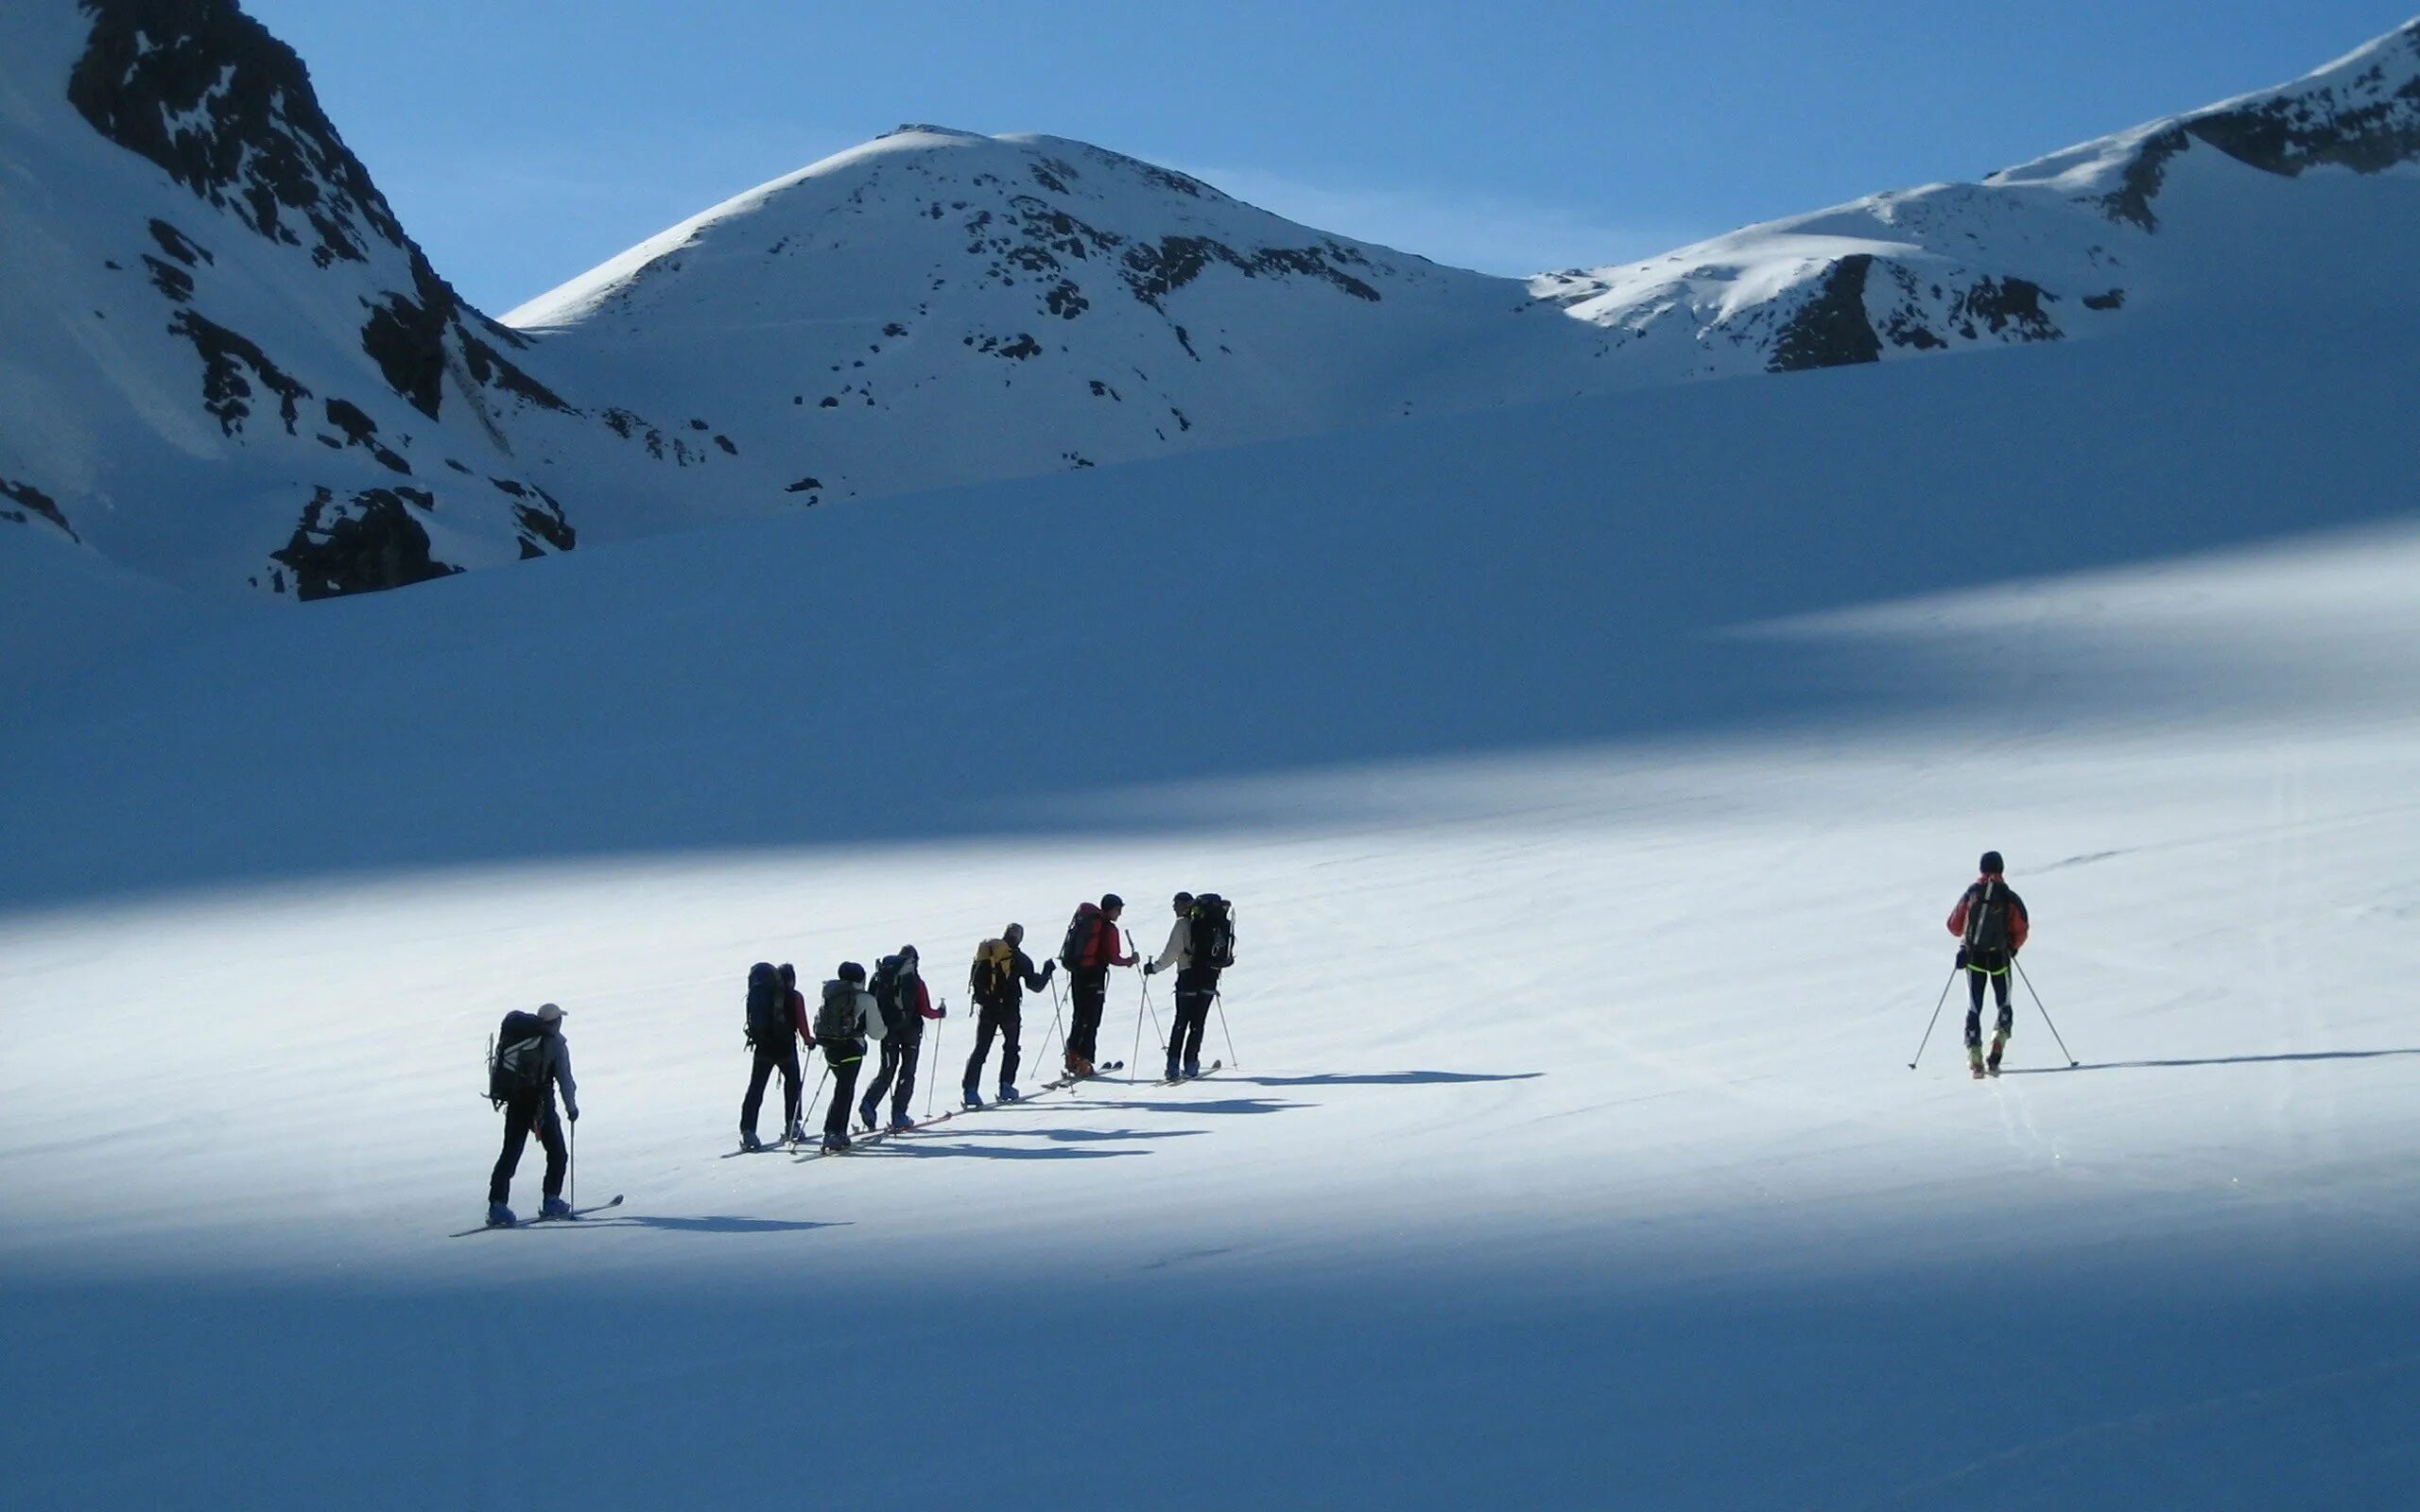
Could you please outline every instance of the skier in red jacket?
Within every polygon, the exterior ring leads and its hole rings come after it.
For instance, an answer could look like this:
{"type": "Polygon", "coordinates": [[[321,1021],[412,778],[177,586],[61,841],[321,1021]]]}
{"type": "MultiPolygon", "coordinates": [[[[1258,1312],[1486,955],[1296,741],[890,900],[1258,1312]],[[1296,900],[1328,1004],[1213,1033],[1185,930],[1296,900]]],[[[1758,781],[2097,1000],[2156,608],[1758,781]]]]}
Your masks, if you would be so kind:
{"type": "Polygon", "coordinates": [[[1072,1023],[1065,1044],[1065,1074],[1073,1079],[1095,1074],[1096,1039],[1105,1005],[1107,971],[1112,967],[1132,967],[1138,958],[1120,950],[1117,921],[1122,915],[1123,900],[1114,893],[1104,895],[1098,905],[1088,902],[1080,905],[1070,924],[1060,959],[1068,971],[1073,1005],[1072,1023]]]}
{"type": "Polygon", "coordinates": [[[1965,890],[1947,920],[1947,930],[1962,940],[1956,963],[1969,973],[1970,1005],[1963,1033],[1972,1073],[1977,1079],[1999,1074],[2003,1049],[2013,1031],[2010,974],[2014,958],[2028,939],[2031,920],[2022,900],[2006,885],[2001,855],[1994,850],[1980,856],[1979,879],[1965,890]],[[1996,1026],[1987,1057],[1981,1046],[1980,1015],[1986,981],[1990,982],[1996,999],[1996,1026]]]}

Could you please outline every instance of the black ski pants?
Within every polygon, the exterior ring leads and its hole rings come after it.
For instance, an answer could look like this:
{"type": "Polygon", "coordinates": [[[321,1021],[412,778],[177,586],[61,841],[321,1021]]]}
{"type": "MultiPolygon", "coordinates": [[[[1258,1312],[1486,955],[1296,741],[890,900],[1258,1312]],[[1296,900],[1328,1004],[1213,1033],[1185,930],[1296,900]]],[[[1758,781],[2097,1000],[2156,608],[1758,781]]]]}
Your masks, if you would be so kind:
{"type": "Polygon", "coordinates": [[[833,1081],[833,1094],[823,1128],[827,1135],[847,1135],[849,1113],[855,1106],[854,1092],[866,1049],[863,1039],[838,1041],[824,1040],[823,1047],[833,1081]]]}
{"type": "Polygon", "coordinates": [[[977,1086],[995,1034],[1001,1039],[1002,1057],[999,1077],[1000,1085],[1007,1086],[1014,1083],[1020,1061],[1021,1005],[979,1005],[975,1034],[975,1048],[967,1063],[962,1086],[970,1090],[977,1086]]]}
{"type": "Polygon", "coordinates": [[[2013,1031],[2013,1012],[2011,1001],[2011,967],[2005,962],[1996,971],[1971,964],[1967,967],[1971,1005],[1964,1024],[1964,1043],[1970,1050],[1980,1048],[1980,1017],[1987,981],[1991,984],[1996,998],[1996,1034],[2004,1039],[2013,1031]]]}
{"type": "Polygon", "coordinates": [[[1217,969],[1189,968],[1179,971],[1173,995],[1174,1013],[1167,1048],[1168,1065],[1173,1068],[1198,1065],[1207,1020],[1219,988],[1217,969]]]}
{"type": "Polygon", "coordinates": [[[1070,990],[1073,1002],[1071,1025],[1066,1040],[1066,1055],[1090,1062],[1098,1060],[1096,1041],[1105,1007],[1108,966],[1075,968],[1069,973],[1070,990]]]}
{"type": "Polygon", "coordinates": [[[548,1199],[562,1195],[568,1160],[561,1123],[551,1096],[544,1091],[523,1093],[506,1104],[502,1150],[492,1173],[489,1200],[492,1204],[505,1203],[529,1134],[535,1129],[547,1157],[542,1193],[548,1199]]]}
{"type": "Polygon", "coordinates": [[[894,1036],[882,1040],[877,1073],[862,1097],[862,1110],[878,1108],[886,1091],[891,1091],[893,1117],[904,1116],[911,1100],[921,1051],[921,1037],[908,1040],[894,1036]]]}
{"type": "Polygon", "coordinates": [[[753,1067],[741,1110],[741,1129],[752,1136],[756,1130],[764,1093],[770,1075],[778,1070],[782,1079],[785,1133],[799,1123],[801,1107],[801,1074],[794,1036],[786,1034],[776,1045],[758,1041],[753,1046],[753,1067]]]}

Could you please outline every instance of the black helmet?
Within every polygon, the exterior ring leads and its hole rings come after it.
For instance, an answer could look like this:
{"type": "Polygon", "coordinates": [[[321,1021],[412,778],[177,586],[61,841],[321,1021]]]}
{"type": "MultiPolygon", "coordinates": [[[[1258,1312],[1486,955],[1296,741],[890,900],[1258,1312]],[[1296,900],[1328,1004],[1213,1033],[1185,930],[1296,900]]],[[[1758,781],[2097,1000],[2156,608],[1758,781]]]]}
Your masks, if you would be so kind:
{"type": "Polygon", "coordinates": [[[843,961],[838,971],[838,975],[840,980],[862,984],[866,981],[866,970],[864,966],[855,961],[843,961]]]}
{"type": "Polygon", "coordinates": [[[919,959],[917,948],[911,944],[901,946],[897,955],[904,962],[913,962],[919,959]]]}
{"type": "Polygon", "coordinates": [[[2000,875],[2004,870],[2003,859],[1997,850],[1986,850],[1979,859],[1979,870],[1983,875],[2000,875]]]}
{"type": "Polygon", "coordinates": [[[1122,908],[1123,904],[1123,899],[1115,893],[1108,893],[1101,898],[1099,907],[1105,911],[1110,909],[1122,908]]]}

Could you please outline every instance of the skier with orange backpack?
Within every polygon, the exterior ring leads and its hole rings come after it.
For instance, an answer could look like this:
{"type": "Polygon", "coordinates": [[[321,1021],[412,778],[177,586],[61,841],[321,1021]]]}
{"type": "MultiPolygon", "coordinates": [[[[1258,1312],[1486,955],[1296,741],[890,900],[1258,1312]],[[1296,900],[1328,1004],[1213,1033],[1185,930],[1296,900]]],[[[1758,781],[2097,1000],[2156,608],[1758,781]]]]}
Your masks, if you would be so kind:
{"type": "Polygon", "coordinates": [[[1104,895],[1098,905],[1087,902],[1079,907],[1071,921],[1058,959],[1068,971],[1073,1007],[1072,1022],[1065,1047],[1065,1074],[1073,1079],[1094,1076],[1098,1031],[1105,1006],[1107,971],[1113,967],[1131,967],[1138,958],[1120,950],[1117,923],[1123,909],[1122,899],[1113,893],[1104,895]]]}

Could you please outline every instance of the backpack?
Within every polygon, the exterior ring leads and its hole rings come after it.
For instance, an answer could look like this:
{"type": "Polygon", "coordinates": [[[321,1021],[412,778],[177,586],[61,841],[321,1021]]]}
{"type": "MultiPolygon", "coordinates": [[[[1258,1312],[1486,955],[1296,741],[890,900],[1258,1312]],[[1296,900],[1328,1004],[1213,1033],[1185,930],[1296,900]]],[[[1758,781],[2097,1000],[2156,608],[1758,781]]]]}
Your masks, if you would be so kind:
{"type": "Polygon", "coordinates": [[[1099,964],[1099,937],[1108,926],[1106,917],[1096,903],[1088,902],[1080,905],[1071,920],[1059,957],[1061,964],[1071,971],[1099,964]]]}
{"type": "Polygon", "coordinates": [[[869,986],[881,1014],[887,1034],[898,1037],[904,1030],[903,1019],[914,1016],[903,1002],[901,977],[903,965],[899,956],[883,956],[877,963],[869,986]]]}
{"type": "Polygon", "coordinates": [[[813,1027],[817,1039],[826,1043],[856,1038],[860,1031],[856,996],[858,989],[851,984],[836,979],[823,984],[821,1000],[814,1019],[813,1027]]]}
{"type": "Polygon", "coordinates": [[[2009,895],[2005,885],[1996,878],[1977,885],[1972,893],[1962,941],[1970,955],[1991,957],[2006,953],[2009,942],[2009,895]]]}
{"type": "Polygon", "coordinates": [[[531,1014],[516,1010],[506,1015],[490,1046],[488,1096],[499,1106],[521,1096],[539,1092],[545,1087],[549,1069],[544,1022],[531,1014]]]}
{"type": "Polygon", "coordinates": [[[1225,969],[1234,965],[1234,935],[1231,904],[1214,892],[1197,896],[1188,912],[1189,964],[1194,968],[1225,969]]]}
{"type": "Polygon", "coordinates": [[[985,940],[977,948],[969,978],[970,991],[978,1003],[1005,1005],[1016,990],[1015,950],[1002,938],[985,940]]]}
{"type": "Polygon", "coordinates": [[[786,1039],[791,1027],[787,1022],[786,995],[781,987],[777,972],[771,963],[758,962],[750,969],[746,1005],[747,1041],[753,1045],[777,1046],[786,1039]]]}

